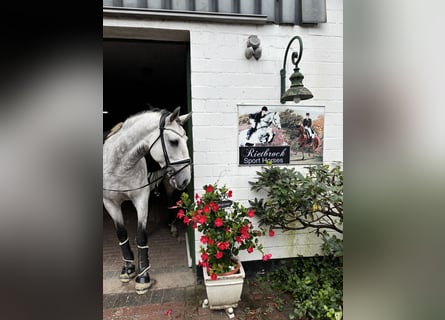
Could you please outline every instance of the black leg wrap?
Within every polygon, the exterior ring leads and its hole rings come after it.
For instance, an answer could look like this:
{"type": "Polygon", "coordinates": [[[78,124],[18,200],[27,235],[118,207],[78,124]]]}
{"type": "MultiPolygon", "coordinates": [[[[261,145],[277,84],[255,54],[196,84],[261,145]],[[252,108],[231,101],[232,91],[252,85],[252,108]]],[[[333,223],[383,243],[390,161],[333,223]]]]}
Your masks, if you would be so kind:
{"type": "Polygon", "coordinates": [[[150,267],[149,263],[148,254],[147,238],[146,229],[143,224],[138,224],[137,234],[138,254],[138,274],[135,280],[136,293],[143,294],[147,292],[151,285],[150,277],[148,271],[150,267]]]}
{"type": "Polygon", "coordinates": [[[124,260],[129,260],[133,261],[134,260],[134,256],[132,251],[131,250],[128,238],[128,234],[126,229],[123,225],[119,224],[116,224],[116,232],[120,243],[119,244],[121,248],[124,260]]]}
{"type": "Polygon", "coordinates": [[[138,260],[139,273],[136,278],[135,280],[136,284],[136,291],[138,294],[142,294],[147,292],[149,287],[151,286],[151,281],[148,270],[150,266],[149,264],[148,255],[148,250],[147,246],[142,248],[138,248],[138,254],[139,262],[138,260]]]}
{"type": "Polygon", "coordinates": [[[127,242],[119,246],[121,247],[122,253],[124,260],[129,260],[133,261],[134,260],[134,256],[133,251],[132,253],[128,240],[127,242]]]}
{"type": "Polygon", "coordinates": [[[143,248],[138,248],[138,261],[139,273],[143,272],[143,271],[149,267],[148,250],[147,246],[143,248]]]}
{"type": "Polygon", "coordinates": [[[136,266],[131,262],[125,261],[124,265],[121,272],[120,277],[119,277],[122,282],[128,282],[136,276],[136,266]]]}

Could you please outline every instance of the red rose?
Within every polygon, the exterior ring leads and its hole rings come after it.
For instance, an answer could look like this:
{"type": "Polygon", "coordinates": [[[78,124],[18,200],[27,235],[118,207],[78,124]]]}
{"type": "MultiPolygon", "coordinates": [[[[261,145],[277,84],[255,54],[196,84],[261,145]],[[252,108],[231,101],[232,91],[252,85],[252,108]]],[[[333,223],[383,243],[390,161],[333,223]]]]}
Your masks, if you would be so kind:
{"type": "Polygon", "coordinates": [[[198,193],[195,194],[195,198],[196,200],[200,199],[200,197],[198,193]]]}
{"type": "Polygon", "coordinates": [[[236,242],[240,243],[244,242],[243,241],[240,236],[238,236],[235,238],[236,242]]]}
{"type": "Polygon", "coordinates": [[[232,197],[232,192],[233,191],[229,190],[227,195],[229,199],[230,198],[232,197]]]}
{"type": "Polygon", "coordinates": [[[215,256],[217,260],[218,259],[221,259],[223,257],[223,253],[220,251],[218,252],[217,252],[215,256]]]}
{"type": "Polygon", "coordinates": [[[200,215],[202,216],[199,216],[198,222],[201,224],[204,224],[206,221],[206,216],[200,215]]]}
{"type": "Polygon", "coordinates": [[[208,237],[204,235],[200,238],[201,243],[206,244],[208,241],[208,237]]]}
{"type": "Polygon", "coordinates": [[[248,210],[247,214],[250,218],[254,217],[254,211],[255,210],[251,209],[249,210],[248,210]]]}
{"type": "Polygon", "coordinates": [[[184,216],[184,210],[181,209],[178,211],[177,218],[182,219],[184,216]]]}
{"type": "Polygon", "coordinates": [[[272,237],[276,234],[275,233],[272,228],[271,230],[270,228],[269,232],[269,236],[272,237]]]}
{"type": "Polygon", "coordinates": [[[203,210],[205,214],[209,214],[210,212],[210,206],[209,205],[205,205],[203,209],[203,210]]]}
{"type": "Polygon", "coordinates": [[[208,257],[207,253],[203,252],[201,255],[201,256],[202,261],[207,261],[208,259],[208,257]]]}
{"type": "Polygon", "coordinates": [[[229,243],[230,242],[226,241],[218,244],[218,248],[221,250],[227,250],[229,247],[229,243]]]}
{"type": "Polygon", "coordinates": [[[253,249],[254,248],[251,247],[247,248],[247,252],[250,253],[254,252],[253,251],[253,249]]]}
{"type": "Polygon", "coordinates": [[[216,227],[221,227],[223,225],[223,221],[222,219],[218,217],[218,218],[215,219],[214,224],[216,227]]]}
{"type": "Polygon", "coordinates": [[[217,275],[214,273],[212,274],[211,275],[211,280],[216,280],[217,279],[217,275]]]}
{"type": "Polygon", "coordinates": [[[212,200],[209,204],[212,210],[215,212],[219,209],[219,205],[218,204],[213,202],[212,200]]]}
{"type": "Polygon", "coordinates": [[[183,222],[186,224],[188,224],[190,221],[189,217],[187,216],[185,216],[183,222]]]}
{"type": "Polygon", "coordinates": [[[268,261],[272,256],[272,254],[265,254],[262,259],[264,261],[268,261]]]}
{"type": "Polygon", "coordinates": [[[210,185],[206,187],[206,192],[209,193],[213,192],[213,186],[210,185]]]}

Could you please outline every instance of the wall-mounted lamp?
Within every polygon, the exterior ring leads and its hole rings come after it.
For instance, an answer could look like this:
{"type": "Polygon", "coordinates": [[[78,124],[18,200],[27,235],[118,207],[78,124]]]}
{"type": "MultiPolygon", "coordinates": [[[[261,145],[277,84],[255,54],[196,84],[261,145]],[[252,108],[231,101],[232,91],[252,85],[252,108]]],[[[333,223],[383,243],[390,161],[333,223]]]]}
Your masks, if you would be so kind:
{"type": "Polygon", "coordinates": [[[303,85],[302,81],[304,77],[299,71],[298,63],[300,62],[302,56],[303,50],[303,46],[302,39],[298,36],[294,36],[290,41],[286,49],[283,63],[283,67],[280,71],[281,81],[281,92],[280,101],[283,105],[287,101],[293,101],[296,103],[300,102],[300,100],[305,100],[313,98],[313,94],[305,87],[303,85]],[[293,51],[291,58],[292,62],[295,66],[293,74],[289,78],[291,82],[291,87],[285,92],[286,63],[287,55],[290,47],[292,43],[297,38],[299,42],[300,49],[299,53],[293,51]]]}
{"type": "Polygon", "coordinates": [[[259,38],[255,35],[250,35],[248,38],[247,43],[247,47],[245,50],[245,55],[247,59],[251,59],[253,55],[257,61],[261,56],[262,54],[262,49],[260,46],[261,43],[259,38]]]}

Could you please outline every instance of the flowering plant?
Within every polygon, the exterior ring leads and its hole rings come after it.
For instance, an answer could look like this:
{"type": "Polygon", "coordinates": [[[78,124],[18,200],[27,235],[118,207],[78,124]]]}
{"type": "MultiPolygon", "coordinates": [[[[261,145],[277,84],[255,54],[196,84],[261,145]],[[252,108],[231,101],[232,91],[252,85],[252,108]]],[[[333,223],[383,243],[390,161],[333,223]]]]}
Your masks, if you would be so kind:
{"type": "Polygon", "coordinates": [[[199,231],[203,234],[199,240],[202,244],[200,248],[201,258],[199,265],[206,269],[212,280],[216,280],[218,275],[231,271],[235,268],[236,263],[232,258],[238,255],[241,250],[245,250],[251,254],[255,248],[263,254],[263,261],[271,259],[272,254],[264,254],[263,247],[258,241],[258,237],[265,233],[264,231],[255,229],[250,219],[255,215],[254,209],[248,209],[237,202],[230,200],[232,193],[226,186],[220,187],[215,184],[204,186],[205,193],[201,196],[196,194],[194,202],[187,193],[183,193],[177,204],[178,212],[177,217],[183,220],[184,223],[199,231]]]}

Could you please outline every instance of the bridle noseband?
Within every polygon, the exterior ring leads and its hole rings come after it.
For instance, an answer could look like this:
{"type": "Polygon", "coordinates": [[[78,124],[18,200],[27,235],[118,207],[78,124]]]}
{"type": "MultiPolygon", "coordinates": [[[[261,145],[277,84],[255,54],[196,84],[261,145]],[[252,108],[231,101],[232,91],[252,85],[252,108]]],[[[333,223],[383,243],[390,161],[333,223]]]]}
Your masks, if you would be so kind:
{"type": "Polygon", "coordinates": [[[153,165],[149,168],[147,163],[147,171],[149,172],[148,179],[148,183],[140,187],[131,189],[121,190],[109,189],[103,188],[103,190],[110,191],[121,192],[125,192],[137,190],[144,188],[152,184],[164,179],[166,176],[170,179],[175,176],[186,168],[191,165],[192,162],[190,158],[182,160],[171,162],[166,149],[164,134],[164,130],[169,130],[175,133],[180,136],[184,136],[178,132],[172,129],[165,128],[165,119],[172,113],[167,112],[162,114],[159,123],[159,128],[160,132],[159,136],[155,139],[151,145],[148,150],[148,155],[151,157],[150,162],[154,162],[158,167],[153,166],[153,165]],[[155,161],[151,154],[151,150],[158,140],[161,140],[161,144],[166,165],[162,168],[159,163],[155,161]],[[152,173],[163,169],[165,169],[165,173],[161,176],[152,181],[151,180],[152,173]],[[185,165],[178,170],[177,170],[172,166],[176,165],[181,165],[181,164],[185,165]]]}

